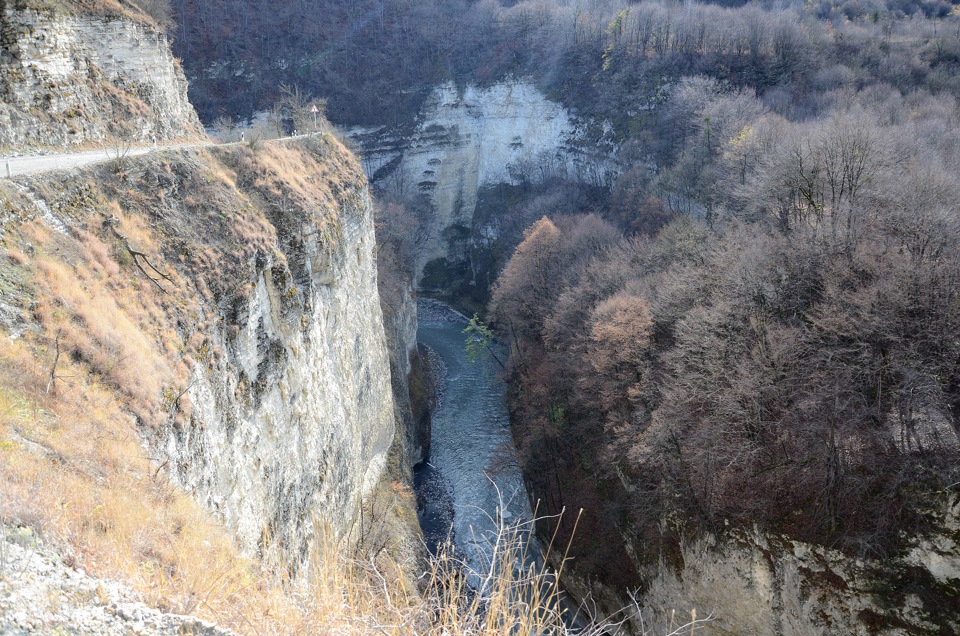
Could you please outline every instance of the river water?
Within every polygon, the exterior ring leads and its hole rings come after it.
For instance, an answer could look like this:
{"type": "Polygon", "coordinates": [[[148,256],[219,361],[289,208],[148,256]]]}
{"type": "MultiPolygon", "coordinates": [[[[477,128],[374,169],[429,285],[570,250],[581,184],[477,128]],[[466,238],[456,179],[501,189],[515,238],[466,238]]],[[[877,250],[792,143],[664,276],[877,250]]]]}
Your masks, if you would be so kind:
{"type": "Polygon", "coordinates": [[[506,403],[506,386],[500,375],[500,367],[491,355],[482,355],[471,363],[467,358],[463,331],[468,322],[463,316],[436,301],[422,300],[418,307],[418,341],[428,347],[437,385],[438,403],[432,418],[431,450],[427,463],[416,469],[415,480],[421,524],[428,545],[433,549],[452,527],[453,541],[459,554],[474,568],[481,568],[490,535],[498,528],[495,519],[498,509],[507,523],[530,523],[532,513],[519,469],[511,459],[513,449],[506,403]]]}

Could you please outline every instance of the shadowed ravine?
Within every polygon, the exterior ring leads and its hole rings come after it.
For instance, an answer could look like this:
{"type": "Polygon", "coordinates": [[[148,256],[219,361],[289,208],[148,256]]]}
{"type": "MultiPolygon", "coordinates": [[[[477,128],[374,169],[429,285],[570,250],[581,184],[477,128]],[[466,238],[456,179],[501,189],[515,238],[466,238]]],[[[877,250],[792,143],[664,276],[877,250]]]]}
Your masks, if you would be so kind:
{"type": "Polygon", "coordinates": [[[504,504],[504,518],[509,523],[531,520],[532,513],[519,470],[509,458],[512,449],[504,383],[498,374],[499,368],[491,357],[481,357],[471,363],[466,356],[463,331],[467,323],[462,316],[435,301],[422,301],[418,309],[419,321],[418,340],[431,350],[431,365],[435,369],[438,395],[437,406],[432,419],[431,451],[427,463],[417,468],[415,476],[420,517],[426,539],[431,548],[444,539],[452,524],[454,543],[474,568],[478,565],[479,545],[496,527],[494,518],[502,496],[504,504]]]}

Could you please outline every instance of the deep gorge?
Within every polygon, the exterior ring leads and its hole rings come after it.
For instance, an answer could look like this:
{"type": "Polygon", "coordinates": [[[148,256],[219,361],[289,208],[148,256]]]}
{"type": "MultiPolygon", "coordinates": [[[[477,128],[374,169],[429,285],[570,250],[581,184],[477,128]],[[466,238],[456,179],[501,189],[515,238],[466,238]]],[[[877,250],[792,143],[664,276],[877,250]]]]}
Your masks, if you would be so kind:
{"type": "MultiPolygon", "coordinates": [[[[499,563],[486,573],[482,595],[437,546],[452,522],[457,554],[477,566],[475,531],[494,513],[496,492],[522,492],[503,517],[526,520],[537,501],[539,544],[571,546],[549,562],[569,596],[626,633],[667,633],[695,609],[706,634],[949,634],[960,630],[957,472],[960,395],[960,192],[951,167],[958,163],[960,30],[950,6],[936,1],[805,3],[515,2],[283,2],[229,6],[221,0],[0,0],[0,148],[15,155],[95,146],[113,150],[107,162],[0,181],[0,547],[61,560],[79,586],[113,578],[181,628],[196,614],[243,633],[567,633],[553,596],[527,614],[526,600],[551,584],[551,575],[521,590],[496,586],[523,568],[499,563]],[[499,355],[468,366],[462,320],[473,315],[472,330],[499,355]],[[424,297],[442,300],[464,315],[443,321],[424,297]],[[222,143],[207,143],[199,121],[222,143]]],[[[93,593],[85,600],[20,586],[42,602],[12,595],[0,561],[0,630],[27,633],[69,623],[75,604],[99,608],[91,634],[142,619],[93,593]]]]}

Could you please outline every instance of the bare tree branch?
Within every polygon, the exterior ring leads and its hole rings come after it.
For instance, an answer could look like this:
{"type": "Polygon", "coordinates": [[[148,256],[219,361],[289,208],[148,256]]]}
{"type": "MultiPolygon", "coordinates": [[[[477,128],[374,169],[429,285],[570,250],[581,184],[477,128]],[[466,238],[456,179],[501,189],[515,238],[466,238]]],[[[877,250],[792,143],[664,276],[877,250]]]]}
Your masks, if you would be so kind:
{"type": "Polygon", "coordinates": [[[174,285],[173,280],[154,266],[150,261],[146,254],[133,248],[130,244],[127,238],[122,235],[115,227],[118,220],[114,217],[110,217],[105,220],[104,225],[109,228],[116,238],[120,240],[132,259],[134,264],[140,272],[164,294],[170,293],[161,285],[158,279],[152,276],[147,272],[142,263],[145,263],[156,275],[174,285]]]}

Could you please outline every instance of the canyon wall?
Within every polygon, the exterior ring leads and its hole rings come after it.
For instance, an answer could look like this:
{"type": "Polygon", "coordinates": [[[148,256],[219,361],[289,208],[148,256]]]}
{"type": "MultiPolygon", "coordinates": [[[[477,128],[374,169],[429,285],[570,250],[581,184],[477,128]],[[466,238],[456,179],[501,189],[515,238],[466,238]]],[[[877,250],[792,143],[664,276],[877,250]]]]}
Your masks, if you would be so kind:
{"type": "Polygon", "coordinates": [[[203,132],[198,119],[187,99],[187,83],[162,31],[147,21],[126,16],[69,11],[65,4],[29,3],[24,0],[3,0],[0,4],[0,149],[48,148],[59,149],[81,145],[145,143],[199,135],[203,132]]]}
{"type": "Polygon", "coordinates": [[[870,636],[876,634],[953,634],[960,628],[960,608],[955,604],[960,577],[960,500],[953,496],[940,510],[928,511],[933,526],[924,534],[909,538],[903,550],[880,557],[873,554],[859,558],[825,546],[809,544],[784,535],[729,529],[720,536],[704,532],[688,536],[656,562],[643,562],[636,554],[644,549],[639,539],[624,532],[623,539],[635,567],[641,574],[642,586],[629,590],[578,573],[575,567],[565,569],[562,579],[567,592],[605,616],[625,619],[631,634],[668,633],[697,616],[696,632],[713,636],[751,635],[756,636],[870,636]]]}
{"type": "Polygon", "coordinates": [[[49,343],[55,333],[59,350],[122,400],[159,471],[199,500],[235,533],[245,554],[275,557],[289,569],[303,562],[321,532],[356,539],[362,501],[385,475],[389,452],[397,436],[388,351],[377,287],[377,259],[371,200],[357,159],[328,135],[301,141],[155,153],[72,172],[19,179],[4,186],[4,243],[18,255],[2,279],[22,281],[0,299],[6,330],[21,342],[49,343]]]}
{"type": "Polygon", "coordinates": [[[437,87],[423,107],[412,130],[392,130],[388,128],[352,129],[349,134],[362,149],[364,169],[373,185],[403,199],[426,198],[433,212],[431,218],[421,220],[421,227],[429,227],[430,233],[420,254],[418,272],[428,260],[448,255],[448,239],[444,233],[452,228],[471,228],[480,188],[502,183],[541,182],[556,177],[600,185],[608,183],[616,171],[611,145],[602,127],[578,119],[564,107],[548,99],[533,85],[523,81],[508,81],[485,87],[469,86],[460,88],[451,83],[437,87]]]}
{"type": "MultiPolygon", "coordinates": [[[[924,537],[914,537],[904,553],[858,559],[826,547],[807,544],[785,537],[743,532],[689,536],[668,555],[637,557],[647,551],[627,526],[614,530],[623,537],[623,571],[640,572],[634,583],[643,590],[635,598],[644,610],[644,625],[658,633],[671,632],[669,618],[675,612],[675,626],[686,621],[695,607],[700,618],[712,617],[702,628],[704,633],[766,635],[908,633],[954,633],[960,624],[960,618],[952,609],[960,580],[955,512],[939,512],[937,530],[924,537]]],[[[436,89],[409,131],[354,130],[351,134],[363,149],[363,168],[375,185],[408,201],[426,201],[430,215],[418,220],[430,230],[417,264],[420,273],[427,262],[440,257],[455,260],[451,233],[473,236],[496,232],[495,220],[476,214],[479,193],[489,185],[545,181],[555,177],[604,186],[615,173],[612,148],[602,135],[524,82],[507,82],[483,88],[446,85],[436,89]]],[[[565,568],[563,582],[571,595],[612,615],[624,608],[636,607],[627,588],[580,575],[576,561],[565,568]]],[[[645,633],[635,615],[634,633],[645,633]]],[[[505,207],[502,218],[517,211],[505,207]]]]}
{"type": "Polygon", "coordinates": [[[709,535],[681,545],[679,568],[664,564],[650,575],[650,585],[642,600],[648,625],[664,622],[673,610],[685,621],[695,607],[700,618],[713,617],[704,627],[704,634],[753,634],[757,636],[854,635],[886,634],[955,633],[960,627],[960,618],[955,601],[960,575],[960,548],[958,544],[958,502],[954,500],[938,514],[940,527],[928,536],[914,538],[903,553],[880,558],[858,559],[829,548],[807,544],[784,537],[745,532],[731,533],[721,540],[709,535]]]}
{"type": "Polygon", "coordinates": [[[281,540],[284,548],[304,557],[317,521],[340,533],[351,531],[362,497],[370,492],[382,475],[395,431],[390,369],[377,288],[377,268],[371,202],[361,181],[339,203],[337,237],[325,236],[307,214],[303,219],[294,213],[273,218],[286,263],[267,257],[251,282],[251,295],[228,310],[235,334],[218,333],[225,355],[212,364],[194,366],[188,393],[194,406],[194,419],[190,426],[171,428],[162,444],[166,456],[172,459],[174,479],[237,529],[243,548],[253,552],[262,542],[281,540]]]}
{"type": "Polygon", "coordinates": [[[430,444],[430,417],[427,411],[429,397],[423,389],[424,371],[417,345],[417,330],[418,326],[416,293],[411,280],[392,280],[396,272],[382,272],[380,288],[381,304],[389,352],[390,373],[393,386],[393,393],[400,436],[398,440],[399,459],[406,479],[413,479],[409,469],[428,458],[430,444]],[[386,285],[383,281],[385,277],[391,279],[386,285]]]}

